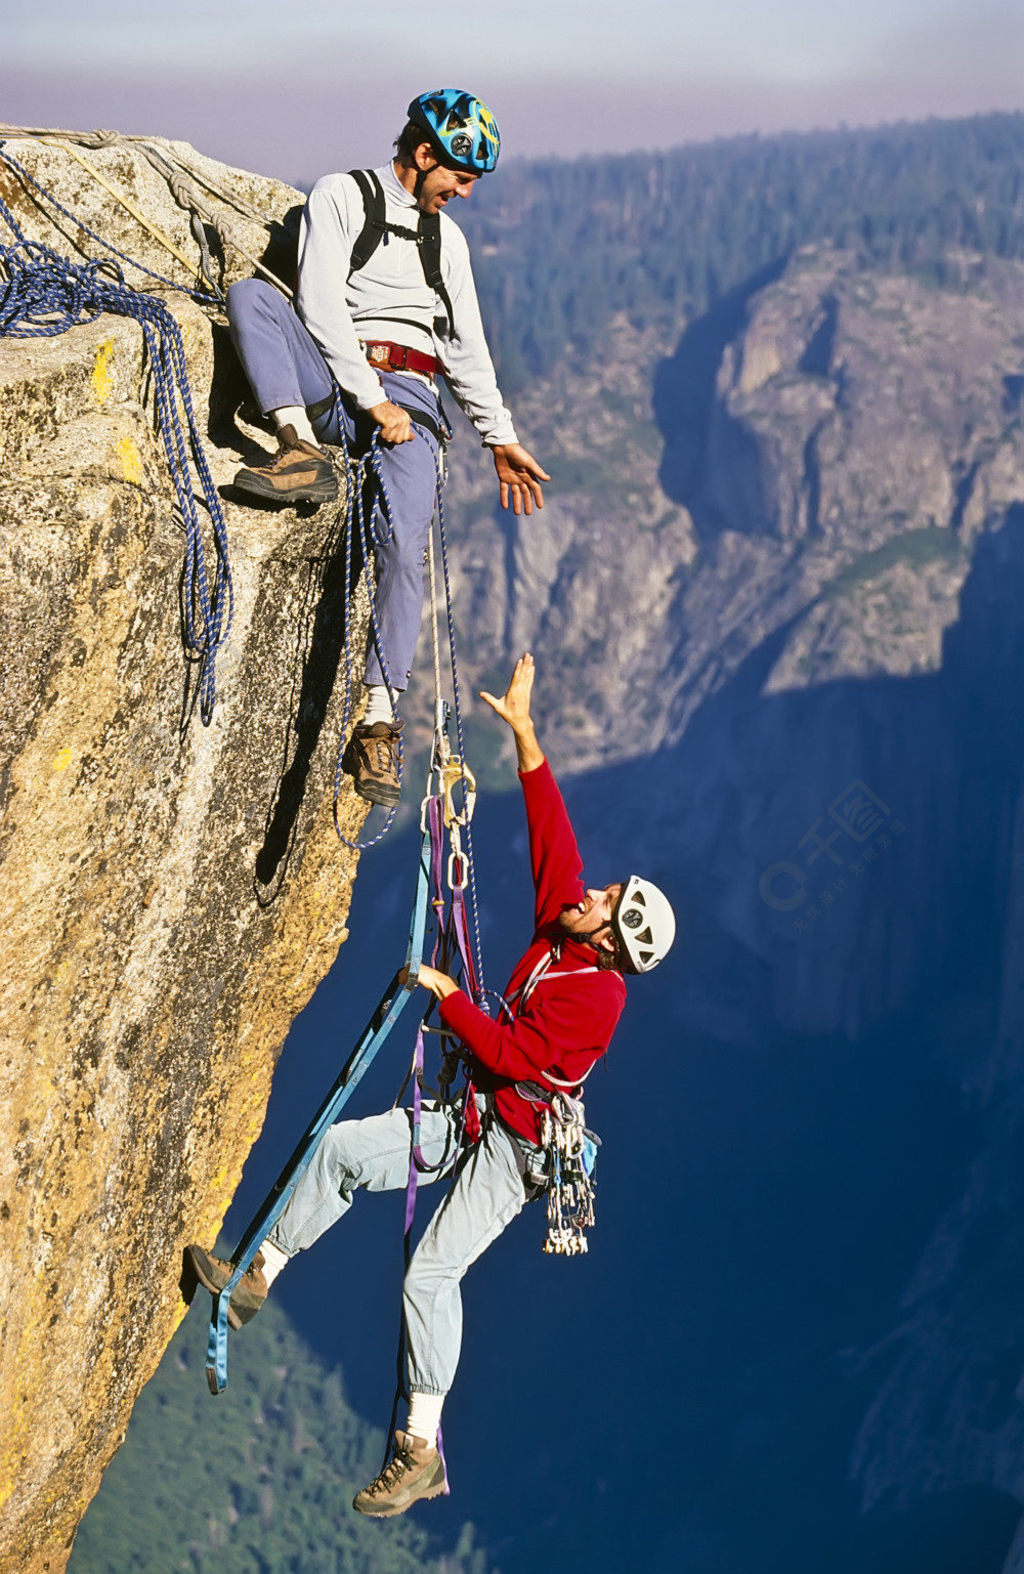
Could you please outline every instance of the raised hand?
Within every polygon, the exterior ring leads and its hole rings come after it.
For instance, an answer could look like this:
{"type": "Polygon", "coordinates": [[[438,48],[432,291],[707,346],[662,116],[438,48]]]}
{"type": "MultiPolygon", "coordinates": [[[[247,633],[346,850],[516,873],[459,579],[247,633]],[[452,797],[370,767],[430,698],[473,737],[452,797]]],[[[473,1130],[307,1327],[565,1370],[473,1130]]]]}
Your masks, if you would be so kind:
{"type": "Polygon", "coordinates": [[[510,727],[515,737],[519,770],[525,772],[533,770],[543,762],[544,757],[536,738],[531,715],[531,698],[535,672],[534,658],[526,652],[517,662],[504,695],[499,697],[482,690],[480,696],[510,727]]]}

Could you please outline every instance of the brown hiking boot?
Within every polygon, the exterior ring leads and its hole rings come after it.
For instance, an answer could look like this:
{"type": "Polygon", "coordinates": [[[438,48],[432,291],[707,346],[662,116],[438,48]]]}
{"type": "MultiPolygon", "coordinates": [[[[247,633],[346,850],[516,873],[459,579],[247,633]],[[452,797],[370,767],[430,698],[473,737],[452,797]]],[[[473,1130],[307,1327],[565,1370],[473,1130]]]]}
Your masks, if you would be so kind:
{"type": "MultiPolygon", "coordinates": [[[[233,1291],[228,1308],[228,1323],[235,1331],[252,1319],[260,1309],[266,1299],[268,1287],[262,1271],[264,1260],[262,1252],[257,1252],[250,1267],[233,1291]]],[[[192,1244],[185,1249],[185,1257],[198,1281],[214,1295],[218,1295],[235,1272],[234,1265],[207,1253],[202,1247],[192,1244]]]]}
{"type": "Polygon", "coordinates": [[[293,426],[287,424],[278,431],[279,448],[274,458],[268,465],[238,470],[233,485],[239,490],[262,501],[283,505],[304,501],[319,503],[335,499],[338,492],[337,478],[326,452],[299,438],[293,426]]]}
{"type": "Polygon", "coordinates": [[[355,791],[369,802],[391,807],[397,804],[400,798],[400,783],[398,771],[398,739],[403,723],[397,720],[393,723],[379,722],[370,725],[360,724],[354,728],[343,758],[343,769],[354,778],[355,791]]]}
{"type": "Polygon", "coordinates": [[[358,1512],[371,1517],[389,1517],[404,1513],[415,1501],[433,1498],[447,1491],[445,1467],[439,1451],[423,1439],[398,1431],[395,1435],[395,1449],[391,1459],[380,1475],[354,1498],[353,1506],[358,1512]]]}

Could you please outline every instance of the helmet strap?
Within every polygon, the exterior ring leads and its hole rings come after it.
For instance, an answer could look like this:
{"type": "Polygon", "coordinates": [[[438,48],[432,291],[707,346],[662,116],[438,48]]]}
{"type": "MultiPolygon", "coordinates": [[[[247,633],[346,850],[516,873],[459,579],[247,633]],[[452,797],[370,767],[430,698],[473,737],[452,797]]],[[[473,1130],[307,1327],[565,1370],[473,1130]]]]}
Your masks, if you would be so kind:
{"type": "Polygon", "coordinates": [[[575,938],[582,940],[592,948],[598,951],[603,951],[607,949],[598,943],[599,939],[603,936],[606,931],[611,931],[614,938],[615,933],[613,924],[608,921],[591,931],[583,933],[577,932],[575,938]]]}
{"type": "Polygon", "coordinates": [[[427,175],[440,166],[440,160],[435,157],[434,163],[426,170],[420,169],[417,165],[417,171],[413,191],[414,200],[419,201],[427,175]]]}

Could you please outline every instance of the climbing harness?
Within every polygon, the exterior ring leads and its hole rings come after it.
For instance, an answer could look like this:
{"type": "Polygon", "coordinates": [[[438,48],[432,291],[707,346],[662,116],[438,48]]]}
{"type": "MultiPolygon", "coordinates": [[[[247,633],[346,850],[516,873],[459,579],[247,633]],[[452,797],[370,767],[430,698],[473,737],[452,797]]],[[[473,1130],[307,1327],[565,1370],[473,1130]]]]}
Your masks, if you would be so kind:
{"type": "MultiPolygon", "coordinates": [[[[186,660],[192,668],[183,706],[182,727],[186,727],[196,698],[204,726],[211,722],[216,697],[215,658],[229,634],[234,603],[224,514],[202,445],[192,403],[181,330],[164,302],[127,284],[119,263],[93,261],[76,264],[45,244],[28,240],[7,204],[0,197],[0,218],[14,239],[0,249],[0,337],[26,338],[53,337],[108,312],[137,320],[142,330],[152,370],[157,423],[186,536],[179,600],[186,660]],[[189,466],[190,455],[199,479],[203,503],[213,531],[214,569],[210,584],[199,509],[189,466]]],[[[187,289],[137,262],[95,233],[43,187],[0,141],[0,161],[41,197],[114,257],[205,305],[218,305],[216,298],[203,289],[187,289]]]]}
{"type": "MultiPolygon", "coordinates": [[[[593,1069],[593,1064],[578,1082],[568,1082],[549,1072],[542,1073],[543,1081],[516,1082],[517,1094],[541,1111],[540,1157],[528,1164],[523,1177],[539,1192],[546,1191],[548,1228],[542,1250],[549,1254],[576,1255],[588,1251],[585,1231],[594,1224],[594,1200],[596,1185],[596,1160],[600,1139],[587,1128],[581,1087],[593,1069]]],[[[596,965],[553,974],[549,971],[561,954],[557,944],[538,962],[522,986],[508,997],[518,1015],[545,977],[598,972],[596,965]]]]}

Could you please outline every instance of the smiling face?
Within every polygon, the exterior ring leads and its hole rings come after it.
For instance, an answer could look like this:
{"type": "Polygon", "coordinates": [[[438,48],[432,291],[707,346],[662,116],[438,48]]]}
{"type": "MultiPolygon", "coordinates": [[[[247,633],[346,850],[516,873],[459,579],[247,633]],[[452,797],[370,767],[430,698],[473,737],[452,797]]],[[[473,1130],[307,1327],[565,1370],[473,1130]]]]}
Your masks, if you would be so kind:
{"type": "Polygon", "coordinates": [[[453,197],[468,198],[477,180],[477,175],[452,168],[439,162],[431,144],[425,141],[416,148],[411,164],[404,170],[397,171],[402,184],[415,196],[420,210],[428,214],[438,214],[453,197]]]}
{"type": "Polygon", "coordinates": [[[437,213],[454,197],[468,199],[477,180],[477,176],[438,164],[427,173],[418,198],[418,204],[422,212],[430,214],[437,213]]]}
{"type": "Polygon", "coordinates": [[[577,905],[564,907],[559,916],[559,924],[567,934],[601,949],[612,951],[616,949],[614,934],[611,928],[611,920],[623,888],[622,883],[614,883],[602,888],[588,888],[582,900],[577,905]]]}

